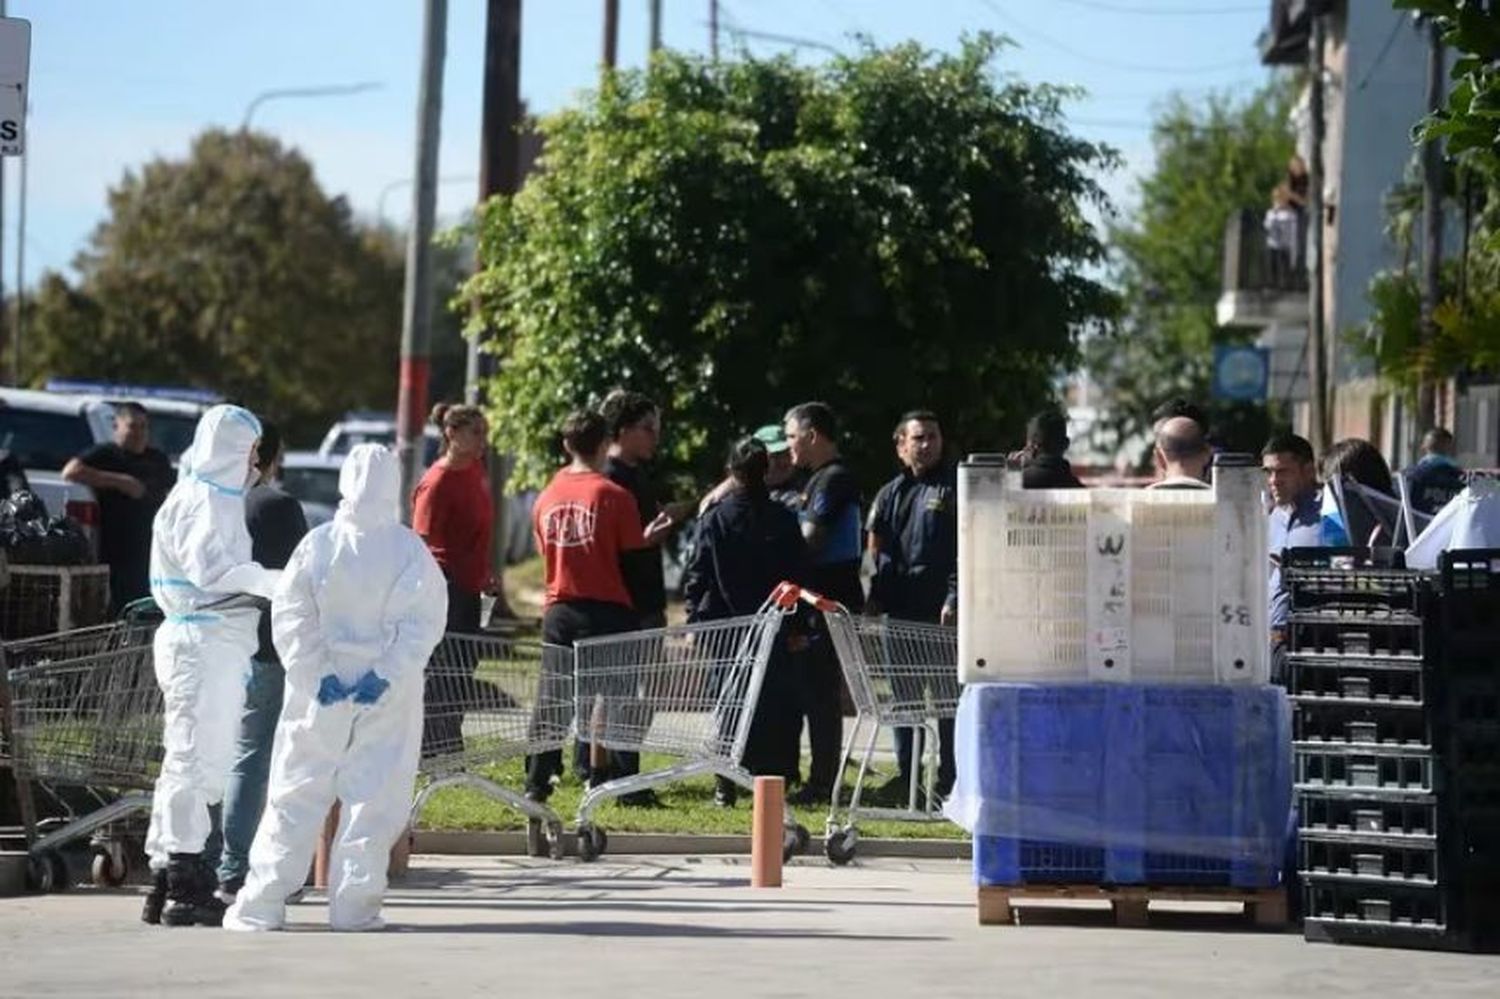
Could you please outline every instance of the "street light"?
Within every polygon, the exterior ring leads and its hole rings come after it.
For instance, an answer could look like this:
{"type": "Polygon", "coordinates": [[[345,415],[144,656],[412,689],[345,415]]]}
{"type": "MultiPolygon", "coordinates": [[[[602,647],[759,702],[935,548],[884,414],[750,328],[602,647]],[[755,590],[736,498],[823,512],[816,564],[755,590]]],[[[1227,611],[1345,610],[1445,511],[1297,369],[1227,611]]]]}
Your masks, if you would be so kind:
{"type": "Polygon", "coordinates": [[[240,130],[248,130],[255,111],[262,104],[273,99],[333,96],[348,96],[379,89],[385,85],[381,82],[372,81],[351,84],[275,89],[265,91],[256,96],[247,106],[240,130]]]}
{"type": "MultiPolygon", "coordinates": [[[[411,185],[415,179],[408,177],[392,181],[383,186],[377,200],[377,218],[382,228],[385,223],[385,207],[386,197],[395,190],[411,185]]],[[[477,176],[471,175],[453,175],[440,177],[436,180],[439,186],[457,183],[477,183],[477,176]]]]}

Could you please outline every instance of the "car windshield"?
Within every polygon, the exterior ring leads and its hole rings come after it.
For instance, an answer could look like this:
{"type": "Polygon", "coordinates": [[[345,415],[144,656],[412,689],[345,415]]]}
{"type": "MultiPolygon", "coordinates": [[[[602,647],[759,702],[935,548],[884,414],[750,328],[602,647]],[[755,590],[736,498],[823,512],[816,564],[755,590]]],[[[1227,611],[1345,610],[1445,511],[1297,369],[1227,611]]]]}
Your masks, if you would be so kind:
{"type": "Polygon", "coordinates": [[[340,503],[339,487],[339,469],[331,467],[284,467],[282,471],[282,488],[289,494],[300,501],[318,503],[336,507],[340,503]]]}
{"type": "Polygon", "coordinates": [[[174,462],[188,449],[192,442],[198,421],[197,417],[186,415],[154,413],[149,415],[150,443],[163,452],[174,462]]]}
{"type": "Polygon", "coordinates": [[[11,452],[24,467],[29,470],[60,471],[67,461],[92,447],[95,442],[85,417],[75,413],[57,413],[11,408],[0,408],[0,448],[11,452]]]}

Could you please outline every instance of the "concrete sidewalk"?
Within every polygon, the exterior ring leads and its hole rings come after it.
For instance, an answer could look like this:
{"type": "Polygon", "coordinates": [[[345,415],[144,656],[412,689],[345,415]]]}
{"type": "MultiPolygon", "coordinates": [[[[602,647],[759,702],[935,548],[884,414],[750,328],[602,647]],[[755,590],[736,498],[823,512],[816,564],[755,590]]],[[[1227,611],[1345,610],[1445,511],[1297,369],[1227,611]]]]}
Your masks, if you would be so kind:
{"type": "Polygon", "coordinates": [[[1223,912],[1160,913],[1152,930],[1115,930],[1104,912],[1067,912],[1017,927],[977,927],[967,863],[873,859],[839,870],[811,860],[788,867],[784,890],[751,891],[744,858],[606,858],[597,864],[424,856],[388,900],[386,933],[336,936],[323,930],[324,906],[314,902],[293,908],[294,932],[251,936],[204,929],[168,930],[139,924],[140,891],[93,891],[0,900],[0,996],[422,996],[432,999],[471,995],[671,997],[748,996],[1017,996],[1206,997],[1356,996],[1494,997],[1500,959],[1305,944],[1296,933],[1259,933],[1223,912]]]}

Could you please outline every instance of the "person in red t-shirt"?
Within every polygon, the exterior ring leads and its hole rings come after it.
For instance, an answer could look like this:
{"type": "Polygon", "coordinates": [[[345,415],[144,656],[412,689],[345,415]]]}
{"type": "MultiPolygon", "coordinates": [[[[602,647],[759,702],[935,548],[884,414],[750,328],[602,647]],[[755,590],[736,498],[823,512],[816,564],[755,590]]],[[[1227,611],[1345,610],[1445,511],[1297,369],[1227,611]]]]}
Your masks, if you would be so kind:
{"type": "MultiPolygon", "coordinates": [[[[602,415],[582,410],[568,416],[562,427],[563,445],[571,461],[557,473],[535,501],[532,524],[545,569],[545,599],[542,626],[543,642],[570,647],[578,639],[635,630],[638,622],[625,581],[622,562],[639,552],[648,557],[656,551],[652,546],[671,529],[671,520],[663,513],[642,529],[635,497],[602,474],[607,454],[607,427],[602,415]]],[[[542,802],[551,794],[552,780],[562,769],[561,752],[550,751],[529,760],[526,787],[528,797],[542,802]]],[[[579,757],[586,760],[587,748],[579,757]]]]}
{"type": "Polygon", "coordinates": [[[438,460],[427,470],[413,493],[413,529],[422,537],[449,582],[448,631],[471,633],[480,631],[481,595],[494,585],[490,568],[490,552],[494,513],[484,458],[487,448],[487,424],[478,407],[440,403],[433,410],[432,420],[442,431],[443,441],[438,460]]]}
{"type": "MultiPolygon", "coordinates": [[[[440,403],[433,409],[432,420],[441,430],[443,439],[439,457],[426,472],[413,493],[412,527],[422,538],[442,570],[448,585],[447,631],[474,635],[481,630],[481,595],[495,586],[489,566],[494,513],[484,458],[487,448],[487,425],[481,410],[472,406],[440,403]]],[[[448,672],[439,678],[428,675],[422,756],[444,755],[462,750],[462,704],[466,678],[448,672]]]]}

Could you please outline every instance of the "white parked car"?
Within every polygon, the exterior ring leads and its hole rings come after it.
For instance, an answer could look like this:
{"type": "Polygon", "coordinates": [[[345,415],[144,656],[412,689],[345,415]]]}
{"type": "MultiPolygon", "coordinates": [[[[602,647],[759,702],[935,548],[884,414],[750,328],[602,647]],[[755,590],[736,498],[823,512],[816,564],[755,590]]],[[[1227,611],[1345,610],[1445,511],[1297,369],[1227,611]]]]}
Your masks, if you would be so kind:
{"type": "Polygon", "coordinates": [[[331,520],[339,504],[339,474],[345,455],[325,455],[319,452],[289,451],[283,457],[280,485],[283,490],[300,502],[309,528],[314,528],[331,520]]]}
{"type": "MultiPolygon", "coordinates": [[[[330,457],[347,455],[354,446],[365,443],[379,444],[394,449],[397,435],[396,421],[388,414],[370,413],[351,413],[330,428],[319,447],[318,454],[330,457]]],[[[438,429],[428,424],[424,429],[424,443],[423,466],[428,466],[436,460],[441,441],[438,429]]]]}

